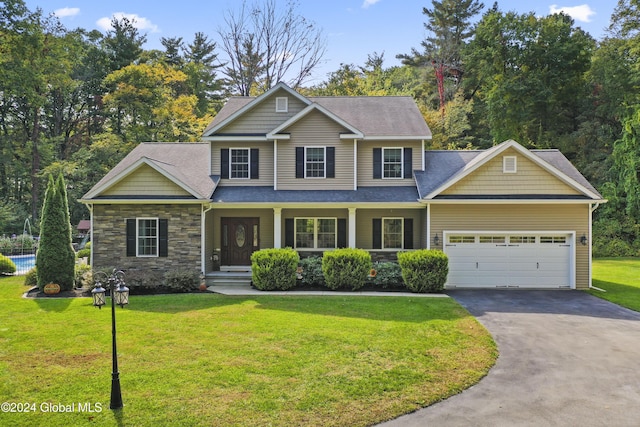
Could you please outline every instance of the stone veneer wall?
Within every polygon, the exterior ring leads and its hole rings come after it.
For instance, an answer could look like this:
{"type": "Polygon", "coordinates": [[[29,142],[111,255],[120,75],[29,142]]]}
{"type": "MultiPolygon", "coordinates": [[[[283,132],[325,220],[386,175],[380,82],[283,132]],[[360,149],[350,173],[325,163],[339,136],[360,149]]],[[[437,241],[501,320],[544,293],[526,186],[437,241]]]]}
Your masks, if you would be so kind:
{"type": "MultiPolygon", "coordinates": [[[[397,252],[393,251],[384,251],[366,250],[371,254],[372,262],[397,262],[397,252]]],[[[299,255],[301,259],[314,256],[321,257],[323,256],[324,251],[298,251],[299,255]]]]}
{"type": "Polygon", "coordinates": [[[109,268],[147,270],[162,272],[174,269],[194,269],[201,271],[201,205],[140,204],[132,205],[102,205],[96,204],[93,209],[93,230],[92,239],[93,269],[109,268]],[[126,219],[143,217],[168,219],[168,257],[126,257],[126,219]]]}

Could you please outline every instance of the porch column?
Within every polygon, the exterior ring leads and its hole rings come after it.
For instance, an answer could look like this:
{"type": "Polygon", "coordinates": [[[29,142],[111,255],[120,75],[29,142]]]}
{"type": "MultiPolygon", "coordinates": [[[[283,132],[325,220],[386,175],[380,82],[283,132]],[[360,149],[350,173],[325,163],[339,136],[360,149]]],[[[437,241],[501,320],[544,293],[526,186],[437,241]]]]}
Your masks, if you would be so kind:
{"type": "Polygon", "coordinates": [[[281,238],[282,234],[281,225],[282,223],[281,218],[281,214],[282,208],[277,207],[273,208],[274,214],[274,248],[281,248],[282,246],[281,238]]]}
{"type": "Polygon", "coordinates": [[[348,226],[348,248],[356,248],[356,208],[348,208],[349,213],[348,226]]]}

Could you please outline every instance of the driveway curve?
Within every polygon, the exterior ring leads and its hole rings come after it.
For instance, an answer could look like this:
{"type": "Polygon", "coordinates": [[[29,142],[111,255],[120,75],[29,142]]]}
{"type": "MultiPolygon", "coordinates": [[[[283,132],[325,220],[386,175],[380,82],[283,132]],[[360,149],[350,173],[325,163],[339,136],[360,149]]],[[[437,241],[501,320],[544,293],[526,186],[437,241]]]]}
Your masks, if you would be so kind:
{"type": "Polygon", "coordinates": [[[489,330],[498,345],[499,357],[496,364],[479,383],[457,395],[426,408],[382,424],[387,427],[428,426],[440,427],[459,426],[619,426],[640,426],[640,313],[629,310],[579,291],[472,290],[466,291],[459,290],[448,292],[489,330]]]}

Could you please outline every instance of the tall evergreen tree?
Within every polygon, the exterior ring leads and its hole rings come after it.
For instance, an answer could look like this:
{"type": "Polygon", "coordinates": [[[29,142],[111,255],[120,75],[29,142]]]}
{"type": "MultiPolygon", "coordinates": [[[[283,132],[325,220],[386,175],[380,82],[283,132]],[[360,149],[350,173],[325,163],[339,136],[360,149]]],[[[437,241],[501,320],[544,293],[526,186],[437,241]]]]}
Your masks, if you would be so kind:
{"type": "Polygon", "coordinates": [[[75,261],[75,253],[72,246],[67,195],[64,180],[61,174],[55,182],[50,174],[45,195],[45,199],[42,212],[40,240],[38,251],[36,257],[37,279],[39,288],[43,290],[45,285],[52,283],[60,284],[61,290],[69,290],[73,289],[75,261]]]}

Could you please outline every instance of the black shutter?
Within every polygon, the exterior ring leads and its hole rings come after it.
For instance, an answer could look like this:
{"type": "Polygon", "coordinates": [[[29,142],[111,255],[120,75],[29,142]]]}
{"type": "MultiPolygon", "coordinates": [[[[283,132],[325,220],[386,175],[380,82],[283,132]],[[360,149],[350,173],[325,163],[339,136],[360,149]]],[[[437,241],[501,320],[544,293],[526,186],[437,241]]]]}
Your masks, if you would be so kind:
{"type": "Polygon", "coordinates": [[[259,150],[257,149],[251,149],[250,152],[250,158],[251,162],[250,167],[250,179],[259,179],[259,150]]]}
{"type": "Polygon", "coordinates": [[[404,154],[404,177],[402,178],[409,178],[409,179],[413,177],[412,172],[412,148],[404,148],[403,152],[404,154]]]}
{"type": "Polygon", "coordinates": [[[136,257],[136,219],[126,219],[126,257],[136,257]]]}
{"type": "Polygon", "coordinates": [[[286,219],[285,220],[285,247],[289,247],[294,248],[295,246],[295,226],[294,219],[292,218],[288,218],[286,219]]]}
{"type": "Polygon", "coordinates": [[[374,148],[373,151],[373,178],[376,179],[382,179],[382,149],[380,148],[374,148]]]}
{"type": "Polygon", "coordinates": [[[335,147],[327,147],[326,150],[326,172],[327,178],[335,178],[335,147]]]}
{"type": "Polygon", "coordinates": [[[229,177],[229,149],[222,149],[220,150],[221,154],[221,178],[226,179],[230,178],[229,177]]]}
{"type": "Polygon", "coordinates": [[[168,257],[168,219],[159,219],[159,257],[168,257]]]}
{"type": "Polygon", "coordinates": [[[346,248],[347,246],[347,226],[346,219],[340,217],[337,221],[337,247],[340,248],[346,248]]]}
{"type": "Polygon", "coordinates": [[[373,221],[373,249],[382,249],[382,219],[378,218],[374,218],[373,221]]]}
{"type": "Polygon", "coordinates": [[[411,218],[405,218],[404,221],[404,249],[413,249],[413,219],[411,218]]]}
{"type": "Polygon", "coordinates": [[[304,178],[304,147],[296,147],[296,178],[304,178]]]}

